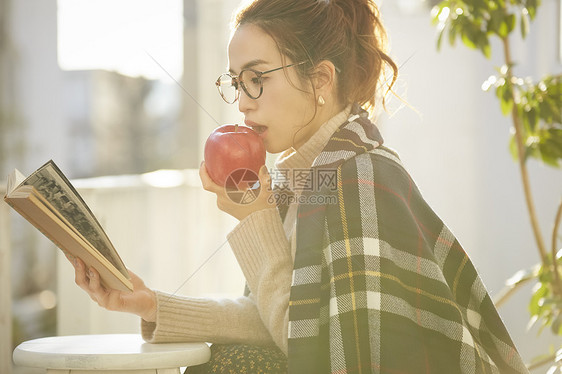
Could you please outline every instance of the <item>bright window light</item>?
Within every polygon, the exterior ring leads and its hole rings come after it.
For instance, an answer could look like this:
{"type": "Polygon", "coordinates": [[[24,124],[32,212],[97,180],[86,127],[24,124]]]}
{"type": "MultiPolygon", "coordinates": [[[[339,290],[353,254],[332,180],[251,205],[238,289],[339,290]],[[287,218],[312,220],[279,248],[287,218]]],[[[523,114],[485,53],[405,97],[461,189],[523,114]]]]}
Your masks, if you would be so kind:
{"type": "Polygon", "coordinates": [[[98,69],[115,71],[130,76],[143,76],[149,79],[158,79],[170,75],[176,79],[180,78],[183,71],[183,0],[58,0],[58,61],[62,70],[89,70],[98,69]]]}

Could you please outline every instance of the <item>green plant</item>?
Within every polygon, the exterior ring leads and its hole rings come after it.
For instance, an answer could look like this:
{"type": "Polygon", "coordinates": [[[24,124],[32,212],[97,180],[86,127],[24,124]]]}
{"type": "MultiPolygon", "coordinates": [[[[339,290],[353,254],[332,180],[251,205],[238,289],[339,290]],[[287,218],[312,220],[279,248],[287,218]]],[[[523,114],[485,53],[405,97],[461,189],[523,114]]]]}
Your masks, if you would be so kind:
{"type": "MultiPolygon", "coordinates": [[[[562,200],[559,204],[555,219],[550,248],[545,243],[537,219],[526,161],[531,157],[557,169],[561,166],[562,156],[562,75],[548,75],[535,84],[531,78],[522,78],[514,75],[514,69],[516,65],[511,56],[510,36],[518,27],[523,39],[527,36],[540,4],[540,0],[444,0],[432,9],[432,22],[438,29],[437,47],[439,50],[445,37],[453,46],[458,38],[468,47],[480,51],[486,58],[490,58],[492,54],[491,38],[499,38],[503,49],[504,65],[497,68],[497,74],[489,77],[482,85],[482,89],[486,91],[495,90],[503,114],[511,117],[512,123],[510,145],[510,151],[514,158],[518,162],[531,226],[540,258],[540,264],[528,270],[519,272],[507,281],[508,290],[495,302],[499,307],[515,289],[530,281],[537,281],[529,305],[531,324],[540,323],[542,328],[549,327],[554,334],[562,336],[562,252],[557,242],[562,212],[562,200]]],[[[541,360],[540,364],[554,362],[550,370],[562,369],[562,348],[549,356],[547,361],[541,360]]]]}

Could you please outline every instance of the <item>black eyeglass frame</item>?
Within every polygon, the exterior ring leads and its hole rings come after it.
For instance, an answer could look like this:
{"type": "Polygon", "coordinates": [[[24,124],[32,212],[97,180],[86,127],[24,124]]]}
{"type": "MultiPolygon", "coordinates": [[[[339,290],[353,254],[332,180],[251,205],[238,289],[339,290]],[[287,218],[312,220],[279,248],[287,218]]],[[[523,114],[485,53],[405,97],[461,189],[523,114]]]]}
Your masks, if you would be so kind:
{"type": "Polygon", "coordinates": [[[240,95],[240,91],[239,86],[241,86],[247,96],[252,99],[256,100],[262,95],[263,91],[263,83],[261,79],[263,75],[277,71],[282,69],[301,65],[309,61],[301,61],[303,62],[289,64],[273,69],[261,72],[254,69],[243,69],[237,76],[233,76],[229,73],[224,73],[219,76],[215,83],[220,95],[225,102],[229,104],[234,104],[238,100],[240,95]],[[244,82],[239,80],[239,77],[246,71],[251,71],[256,74],[257,78],[259,81],[260,90],[258,96],[252,96],[248,91],[246,87],[244,82]],[[221,89],[221,79],[227,75],[232,80],[232,84],[235,89],[235,98],[231,101],[227,100],[221,89]]]}

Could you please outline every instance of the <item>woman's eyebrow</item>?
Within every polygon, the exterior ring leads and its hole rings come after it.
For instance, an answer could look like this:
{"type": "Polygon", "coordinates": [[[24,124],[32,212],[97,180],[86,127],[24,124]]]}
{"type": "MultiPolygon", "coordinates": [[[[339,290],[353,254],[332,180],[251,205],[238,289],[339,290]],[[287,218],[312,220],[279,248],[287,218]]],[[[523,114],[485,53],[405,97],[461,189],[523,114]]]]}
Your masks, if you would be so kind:
{"type": "MultiPolygon", "coordinates": [[[[243,70],[251,68],[257,65],[263,64],[267,64],[268,62],[262,59],[254,59],[256,60],[252,60],[243,65],[241,70],[243,70]]],[[[231,68],[230,67],[229,71],[231,74],[235,74],[235,71],[231,68]]]]}

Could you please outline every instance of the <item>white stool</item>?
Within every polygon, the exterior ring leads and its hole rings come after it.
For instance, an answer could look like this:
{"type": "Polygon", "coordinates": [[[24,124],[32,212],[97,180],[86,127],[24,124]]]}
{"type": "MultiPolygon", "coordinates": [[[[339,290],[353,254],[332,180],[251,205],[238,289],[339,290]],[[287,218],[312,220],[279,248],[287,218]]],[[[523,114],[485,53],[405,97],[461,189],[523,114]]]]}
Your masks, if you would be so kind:
{"type": "Polygon", "coordinates": [[[104,335],[84,335],[51,337],[32,340],[24,342],[17,346],[13,353],[14,364],[20,366],[45,368],[48,374],[87,374],[117,372],[121,374],[146,374],[150,373],[169,374],[180,374],[180,367],[194,366],[207,362],[210,357],[210,347],[205,343],[176,343],[154,344],[146,343],[139,334],[108,334],[104,335]]]}

